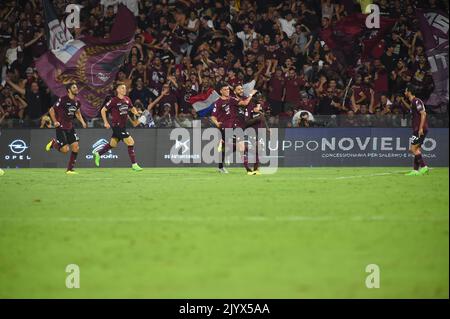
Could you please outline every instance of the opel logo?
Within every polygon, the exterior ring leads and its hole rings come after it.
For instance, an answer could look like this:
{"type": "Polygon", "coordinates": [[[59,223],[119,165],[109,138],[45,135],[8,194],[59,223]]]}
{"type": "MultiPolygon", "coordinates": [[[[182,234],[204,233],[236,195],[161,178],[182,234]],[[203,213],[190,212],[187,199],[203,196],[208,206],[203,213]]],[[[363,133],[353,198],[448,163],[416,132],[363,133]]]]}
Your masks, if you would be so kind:
{"type": "Polygon", "coordinates": [[[22,140],[15,140],[9,144],[10,150],[15,154],[20,154],[24,152],[28,147],[24,141],[22,140]]]}

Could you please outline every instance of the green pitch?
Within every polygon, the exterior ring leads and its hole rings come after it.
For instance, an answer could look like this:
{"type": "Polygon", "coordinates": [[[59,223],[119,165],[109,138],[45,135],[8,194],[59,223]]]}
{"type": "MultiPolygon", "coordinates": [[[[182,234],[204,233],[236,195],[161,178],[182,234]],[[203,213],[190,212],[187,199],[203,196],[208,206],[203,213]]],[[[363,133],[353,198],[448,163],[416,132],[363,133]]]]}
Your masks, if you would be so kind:
{"type": "Polygon", "coordinates": [[[78,169],[78,176],[66,176],[63,169],[28,169],[8,170],[0,179],[0,298],[319,298],[449,298],[449,188],[448,169],[433,169],[428,176],[408,177],[403,175],[409,168],[306,168],[280,169],[276,175],[246,176],[242,169],[232,169],[229,175],[221,175],[211,168],[146,169],[140,173],[127,169],[101,169],[78,169]],[[66,289],[66,267],[71,263],[80,267],[80,289],[66,289]],[[366,267],[374,263],[380,268],[380,289],[366,289],[366,267]]]}

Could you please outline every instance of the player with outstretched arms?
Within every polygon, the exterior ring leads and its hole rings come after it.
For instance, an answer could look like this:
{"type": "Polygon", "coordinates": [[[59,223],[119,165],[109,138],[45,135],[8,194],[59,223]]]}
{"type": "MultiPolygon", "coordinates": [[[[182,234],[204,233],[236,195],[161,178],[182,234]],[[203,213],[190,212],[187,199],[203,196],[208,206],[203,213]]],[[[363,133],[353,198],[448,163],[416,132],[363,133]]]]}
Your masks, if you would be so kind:
{"type": "Polygon", "coordinates": [[[56,129],[56,139],[53,138],[46,146],[46,151],[50,151],[52,148],[62,153],[67,153],[70,149],[71,153],[66,173],[67,175],[79,174],[73,170],[79,150],[79,139],[75,131],[73,124],[73,120],[75,116],[85,129],[87,126],[80,112],[80,103],[76,98],[78,91],[77,83],[73,83],[66,84],[67,95],[59,98],[55,105],[49,109],[49,113],[56,129]]]}
{"type": "Polygon", "coordinates": [[[408,99],[411,104],[410,109],[412,115],[412,119],[413,135],[411,139],[410,151],[414,155],[413,170],[405,175],[414,176],[421,175],[429,173],[429,168],[425,163],[422,156],[421,147],[428,132],[427,114],[425,108],[424,102],[420,99],[415,96],[416,92],[414,87],[410,85],[405,89],[405,95],[408,99]]]}
{"type": "Polygon", "coordinates": [[[126,96],[127,88],[125,84],[120,82],[116,84],[115,89],[116,96],[112,97],[101,110],[101,115],[106,129],[112,128],[113,133],[109,143],[104,145],[98,152],[93,152],[96,167],[100,165],[100,157],[111,149],[117,147],[117,144],[122,140],[127,145],[129,157],[132,164],[132,169],[135,171],[140,171],[143,169],[137,164],[134,147],[134,140],[130,135],[126,128],[126,123],[128,119],[128,113],[130,112],[136,115],[140,115],[139,111],[133,106],[130,98],[126,96]],[[111,124],[108,120],[107,113],[110,113],[111,117],[111,124]]]}

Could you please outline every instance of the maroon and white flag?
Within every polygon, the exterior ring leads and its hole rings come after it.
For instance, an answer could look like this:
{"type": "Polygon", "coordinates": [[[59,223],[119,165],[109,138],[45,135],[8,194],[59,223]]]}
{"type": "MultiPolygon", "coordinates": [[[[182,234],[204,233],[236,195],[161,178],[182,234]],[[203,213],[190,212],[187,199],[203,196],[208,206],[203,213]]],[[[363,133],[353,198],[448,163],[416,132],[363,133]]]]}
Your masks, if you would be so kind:
{"type": "Polygon", "coordinates": [[[109,38],[97,38],[89,36],[84,36],[74,40],[63,24],[57,20],[51,1],[44,0],[44,8],[47,25],[48,38],[50,42],[48,46],[52,49],[40,57],[36,63],[36,67],[40,76],[45,82],[53,94],[60,96],[66,95],[65,83],[76,81],[80,90],[78,97],[81,103],[81,111],[85,117],[91,118],[97,116],[105,97],[110,93],[113,82],[119,69],[122,65],[134,42],[134,36],[136,28],[136,22],[133,13],[124,6],[119,6],[115,21],[109,38]]]}
{"type": "Polygon", "coordinates": [[[449,21],[448,16],[446,13],[436,10],[417,10],[417,14],[420,24],[420,28],[424,42],[426,54],[430,65],[435,88],[426,102],[427,105],[435,106],[443,104],[448,104],[449,100],[449,72],[448,67],[449,59],[448,55],[449,43],[448,33],[449,27],[449,21]]]}

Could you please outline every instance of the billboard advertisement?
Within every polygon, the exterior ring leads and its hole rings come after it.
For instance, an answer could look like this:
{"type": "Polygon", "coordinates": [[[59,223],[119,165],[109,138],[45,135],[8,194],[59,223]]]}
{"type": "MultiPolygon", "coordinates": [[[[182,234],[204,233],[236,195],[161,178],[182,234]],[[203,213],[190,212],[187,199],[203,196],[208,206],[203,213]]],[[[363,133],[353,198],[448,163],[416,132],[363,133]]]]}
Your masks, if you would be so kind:
{"type": "MultiPolygon", "coordinates": [[[[291,128],[278,130],[278,140],[270,141],[264,146],[277,153],[279,167],[368,166],[411,166],[412,156],[408,151],[411,130],[403,128],[291,128]]],[[[202,130],[186,130],[176,133],[171,129],[129,129],[135,141],[136,157],[142,167],[167,167],[210,166],[215,164],[210,162],[206,164],[203,158],[207,147],[211,148],[211,137],[202,130]]],[[[55,151],[45,152],[45,146],[51,138],[55,137],[55,131],[47,129],[5,129],[0,132],[0,168],[46,168],[65,167],[69,156],[55,151]]],[[[448,167],[448,128],[431,128],[423,145],[423,157],[431,167],[448,167]]],[[[110,140],[111,131],[104,129],[78,129],[77,133],[80,139],[80,149],[77,161],[77,167],[95,167],[92,152],[99,149],[110,140]]],[[[130,163],[126,146],[120,142],[118,146],[102,156],[101,167],[129,167],[130,163]]]]}

